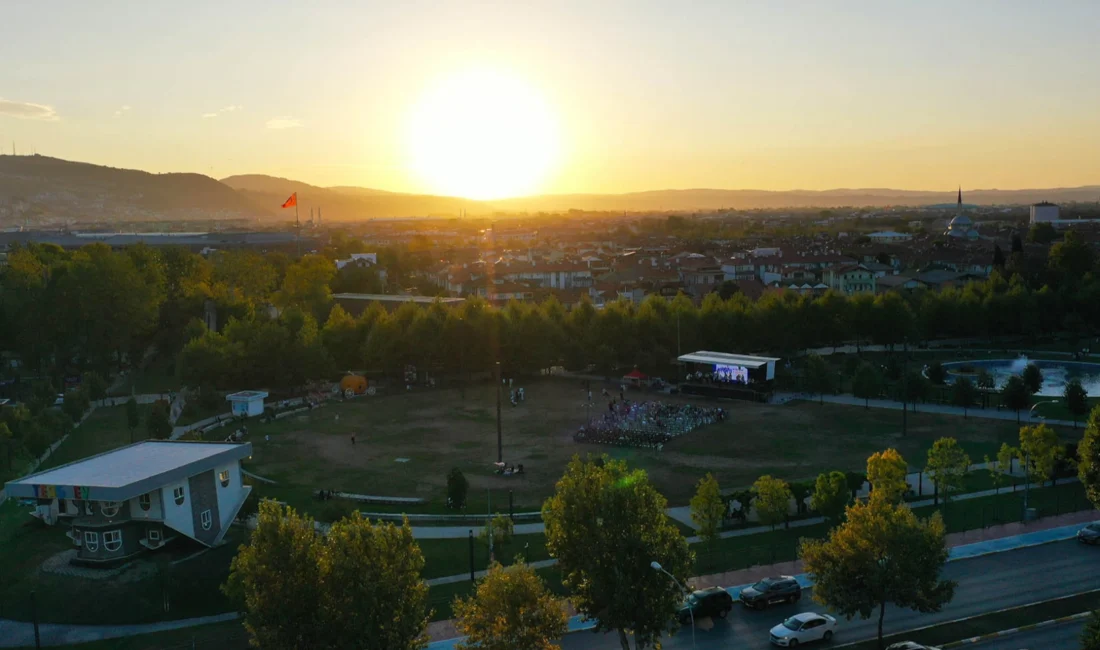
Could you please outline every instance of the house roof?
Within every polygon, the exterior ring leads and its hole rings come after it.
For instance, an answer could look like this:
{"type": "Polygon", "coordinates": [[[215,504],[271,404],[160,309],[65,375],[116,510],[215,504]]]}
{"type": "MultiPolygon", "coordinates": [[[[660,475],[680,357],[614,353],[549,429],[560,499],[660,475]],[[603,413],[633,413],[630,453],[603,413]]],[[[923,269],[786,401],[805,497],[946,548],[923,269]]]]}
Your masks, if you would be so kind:
{"type": "Polygon", "coordinates": [[[696,363],[715,364],[738,365],[753,368],[760,368],[771,362],[779,361],[779,358],[762,357],[705,351],[699,351],[678,357],[679,361],[696,363]]]}
{"type": "Polygon", "coordinates": [[[183,442],[179,441],[143,441],[8,482],[4,488],[10,496],[33,498],[40,495],[39,487],[53,488],[52,495],[61,498],[76,498],[75,488],[79,487],[89,500],[119,501],[128,499],[228,463],[249,457],[253,451],[250,443],[183,442]]]}

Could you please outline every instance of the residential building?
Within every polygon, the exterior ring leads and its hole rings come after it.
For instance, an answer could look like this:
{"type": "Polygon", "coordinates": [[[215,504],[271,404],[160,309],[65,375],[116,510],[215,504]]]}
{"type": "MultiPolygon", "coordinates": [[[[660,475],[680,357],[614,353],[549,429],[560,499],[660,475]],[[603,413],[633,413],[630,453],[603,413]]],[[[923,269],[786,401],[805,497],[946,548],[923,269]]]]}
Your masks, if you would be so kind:
{"type": "Polygon", "coordinates": [[[868,236],[871,241],[875,243],[892,243],[906,241],[911,239],[912,235],[906,233],[902,233],[894,231],[880,231],[869,234],[868,236]]]}
{"type": "Polygon", "coordinates": [[[252,489],[243,484],[240,463],[252,454],[251,444],[168,441],[143,441],[8,482],[4,487],[10,497],[34,500],[37,506],[33,514],[51,526],[65,522],[78,553],[73,563],[89,565],[113,564],[148,550],[157,549],[182,536],[209,547],[219,544],[252,489]]]}
{"type": "Polygon", "coordinates": [[[1060,209],[1058,205],[1044,201],[1030,206],[1030,224],[1056,222],[1060,220],[1060,209]]]}
{"type": "Polygon", "coordinates": [[[846,295],[851,295],[859,293],[874,293],[876,284],[875,273],[862,264],[849,264],[826,268],[822,274],[822,282],[829,288],[837,291],[846,295]]]}

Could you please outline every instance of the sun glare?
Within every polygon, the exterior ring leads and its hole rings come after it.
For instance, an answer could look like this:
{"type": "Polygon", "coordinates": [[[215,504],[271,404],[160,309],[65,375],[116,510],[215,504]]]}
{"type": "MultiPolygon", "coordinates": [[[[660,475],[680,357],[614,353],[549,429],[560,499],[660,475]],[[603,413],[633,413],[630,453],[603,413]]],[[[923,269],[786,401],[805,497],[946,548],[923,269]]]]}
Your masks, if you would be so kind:
{"type": "Polygon", "coordinates": [[[476,199],[491,199],[537,193],[556,163],[560,152],[558,126],[547,103],[536,89],[518,78],[497,70],[477,69],[457,74],[428,89],[411,112],[408,137],[410,164],[415,174],[432,192],[476,199]]]}

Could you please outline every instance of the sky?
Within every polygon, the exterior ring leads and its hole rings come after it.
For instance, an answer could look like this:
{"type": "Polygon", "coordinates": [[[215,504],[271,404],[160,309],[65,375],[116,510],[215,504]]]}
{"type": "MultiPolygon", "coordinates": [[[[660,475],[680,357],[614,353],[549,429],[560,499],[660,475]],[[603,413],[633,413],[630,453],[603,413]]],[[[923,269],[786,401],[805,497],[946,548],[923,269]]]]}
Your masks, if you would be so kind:
{"type": "MultiPolygon", "coordinates": [[[[409,131],[436,117],[484,114],[476,96],[455,97],[468,111],[428,114],[417,110],[426,97],[472,70],[490,70],[514,80],[541,103],[536,141],[555,140],[536,179],[513,188],[542,193],[622,192],[674,188],[822,189],[859,186],[916,189],[1055,187],[1100,184],[1100,3],[1093,0],[822,0],[652,2],[645,0],[532,2],[188,0],[9,2],[0,54],[0,141],[4,148],[120,167],[204,173],[216,177],[259,172],[322,185],[353,185],[410,192],[464,191],[438,179],[440,165],[417,164],[424,145],[409,131]]],[[[478,150],[478,138],[466,137],[460,159],[492,165],[497,151],[522,158],[516,147],[478,150]]],[[[510,133],[486,133],[485,140],[512,138],[510,133]]]]}

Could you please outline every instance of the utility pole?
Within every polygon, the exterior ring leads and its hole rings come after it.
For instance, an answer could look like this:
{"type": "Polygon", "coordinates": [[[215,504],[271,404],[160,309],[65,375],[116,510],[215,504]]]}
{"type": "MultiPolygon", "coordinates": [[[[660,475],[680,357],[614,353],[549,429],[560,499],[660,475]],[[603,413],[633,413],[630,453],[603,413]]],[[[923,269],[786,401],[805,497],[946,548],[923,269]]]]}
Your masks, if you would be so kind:
{"type": "Polygon", "coordinates": [[[495,362],[495,373],[497,393],[496,396],[496,414],[498,463],[503,463],[502,448],[501,406],[502,394],[502,382],[500,361],[495,362]]]}

